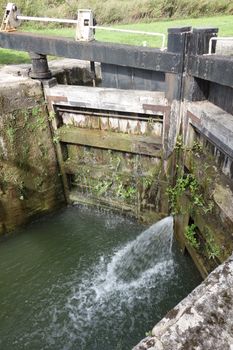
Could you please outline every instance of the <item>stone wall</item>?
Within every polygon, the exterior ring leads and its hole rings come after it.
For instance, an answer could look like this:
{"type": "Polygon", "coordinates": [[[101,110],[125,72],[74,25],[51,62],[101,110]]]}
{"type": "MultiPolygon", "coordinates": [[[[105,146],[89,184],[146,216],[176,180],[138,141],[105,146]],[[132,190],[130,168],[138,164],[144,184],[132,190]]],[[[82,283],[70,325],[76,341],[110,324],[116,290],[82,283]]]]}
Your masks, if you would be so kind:
{"type": "MultiPolygon", "coordinates": [[[[51,121],[52,117],[49,113],[44,97],[44,92],[40,81],[29,78],[31,67],[30,63],[23,65],[1,66],[0,87],[0,236],[11,231],[39,215],[45,214],[59,208],[66,203],[64,195],[64,189],[56,152],[56,144],[51,131],[51,121]]],[[[60,84],[78,85],[92,85],[94,78],[97,83],[100,79],[100,66],[96,65],[95,77],[90,70],[90,62],[67,59],[50,61],[50,70],[60,84]]]]}
{"type": "Polygon", "coordinates": [[[47,213],[61,206],[64,202],[62,184],[59,176],[59,172],[48,120],[47,108],[44,100],[42,88],[39,81],[34,81],[26,77],[21,77],[5,73],[4,68],[1,75],[0,88],[0,235],[10,231],[38,215],[47,213]]]}

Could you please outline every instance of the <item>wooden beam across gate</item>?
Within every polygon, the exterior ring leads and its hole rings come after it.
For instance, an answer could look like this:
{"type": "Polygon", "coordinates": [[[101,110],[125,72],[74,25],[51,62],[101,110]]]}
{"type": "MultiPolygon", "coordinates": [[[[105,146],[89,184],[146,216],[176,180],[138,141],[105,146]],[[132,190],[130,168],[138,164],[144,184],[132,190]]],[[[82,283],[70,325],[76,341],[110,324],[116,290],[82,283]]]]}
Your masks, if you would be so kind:
{"type": "Polygon", "coordinates": [[[76,59],[98,62],[128,67],[140,68],[140,69],[164,72],[179,73],[182,71],[182,55],[179,53],[165,52],[155,48],[144,47],[102,42],[93,40],[89,42],[75,41],[74,39],[49,36],[35,34],[23,32],[0,32],[0,47],[3,48],[29,52],[35,52],[39,54],[57,56],[76,59]]]}

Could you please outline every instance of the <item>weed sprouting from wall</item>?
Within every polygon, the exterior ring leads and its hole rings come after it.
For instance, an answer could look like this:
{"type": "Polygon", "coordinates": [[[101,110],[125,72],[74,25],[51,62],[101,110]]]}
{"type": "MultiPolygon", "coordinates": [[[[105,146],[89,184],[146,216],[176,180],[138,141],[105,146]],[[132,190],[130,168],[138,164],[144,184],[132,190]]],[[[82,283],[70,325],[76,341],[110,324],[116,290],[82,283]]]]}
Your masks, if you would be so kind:
{"type": "Polygon", "coordinates": [[[189,218],[189,222],[182,232],[187,246],[194,251],[198,259],[204,259],[204,265],[208,267],[210,271],[219,264],[219,261],[224,261],[224,247],[228,244],[224,240],[221,232],[219,232],[219,227],[215,219],[217,207],[214,203],[214,196],[215,186],[220,176],[216,166],[216,161],[212,155],[205,149],[203,141],[196,138],[192,143],[191,147],[185,146],[179,136],[178,138],[174,154],[176,165],[175,182],[167,188],[167,193],[169,200],[171,213],[177,217],[189,218]]]}
{"type": "Polygon", "coordinates": [[[199,249],[200,245],[196,236],[197,235],[196,230],[197,226],[195,224],[191,224],[185,228],[185,236],[191,246],[196,249],[199,249]]]}
{"type": "MultiPolygon", "coordinates": [[[[212,211],[213,207],[213,202],[211,198],[211,194],[206,193],[204,184],[208,184],[211,180],[206,175],[200,182],[200,178],[198,175],[198,169],[193,160],[195,156],[196,156],[203,152],[202,146],[196,140],[193,144],[192,148],[185,147],[183,143],[182,138],[178,135],[177,142],[175,148],[175,155],[177,162],[176,166],[175,183],[174,185],[170,185],[167,189],[167,192],[169,199],[171,213],[174,215],[188,212],[191,214],[196,210],[202,210],[204,214],[212,211]],[[188,158],[191,163],[189,166],[189,171],[188,173],[184,166],[185,158],[188,158]],[[182,198],[185,194],[189,200],[189,206],[185,205],[185,207],[182,202],[182,198]]],[[[210,165],[207,163],[203,163],[202,167],[207,170],[210,165]]]]}

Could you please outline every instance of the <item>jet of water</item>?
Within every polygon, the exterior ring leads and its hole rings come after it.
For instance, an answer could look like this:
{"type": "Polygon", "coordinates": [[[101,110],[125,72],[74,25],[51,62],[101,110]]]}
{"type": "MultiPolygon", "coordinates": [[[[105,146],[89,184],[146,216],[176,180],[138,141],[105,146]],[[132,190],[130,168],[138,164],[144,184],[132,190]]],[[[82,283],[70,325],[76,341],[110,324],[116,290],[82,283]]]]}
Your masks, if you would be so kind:
{"type": "Polygon", "coordinates": [[[158,263],[167,260],[171,257],[171,246],[173,234],[173,217],[168,217],[156,223],[143,232],[133,241],[128,244],[117,252],[108,266],[108,270],[107,275],[115,274],[117,282],[122,280],[128,282],[139,278],[141,274],[154,266],[158,263]]]}
{"type": "MultiPolygon", "coordinates": [[[[169,280],[173,273],[173,262],[171,248],[173,232],[173,217],[168,217],[151,226],[143,232],[134,240],[117,250],[110,258],[106,256],[101,257],[99,263],[86,272],[76,285],[72,286],[73,291],[66,303],[66,310],[69,315],[69,322],[65,328],[69,335],[71,342],[79,344],[80,349],[86,349],[86,343],[88,338],[95,339],[95,330],[107,332],[106,326],[110,328],[116,338],[121,326],[124,327],[122,320],[132,318],[132,323],[131,327],[133,331],[134,318],[132,316],[135,307],[139,307],[139,303],[150,303],[150,289],[156,290],[156,297],[159,304],[165,292],[163,285],[164,281],[169,280]],[[117,329],[114,328],[117,323],[117,329]]],[[[64,337],[66,336],[61,329],[59,334],[64,337]]],[[[143,316],[144,310],[142,305],[141,312],[143,316]]],[[[55,321],[53,327],[57,330],[55,321]]]]}

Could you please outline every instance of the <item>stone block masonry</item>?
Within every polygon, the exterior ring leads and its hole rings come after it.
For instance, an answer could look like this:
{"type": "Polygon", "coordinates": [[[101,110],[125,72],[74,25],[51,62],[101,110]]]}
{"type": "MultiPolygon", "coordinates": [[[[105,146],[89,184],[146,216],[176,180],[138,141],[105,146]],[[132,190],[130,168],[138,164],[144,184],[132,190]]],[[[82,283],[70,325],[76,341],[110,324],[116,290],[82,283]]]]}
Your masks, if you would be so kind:
{"type": "Polygon", "coordinates": [[[64,198],[62,186],[59,175],[56,156],[52,140],[49,126],[47,108],[44,101],[42,88],[40,82],[31,80],[27,77],[9,74],[3,69],[1,76],[0,87],[0,236],[15,229],[18,226],[39,215],[47,213],[61,206],[64,202],[64,198]]]}

